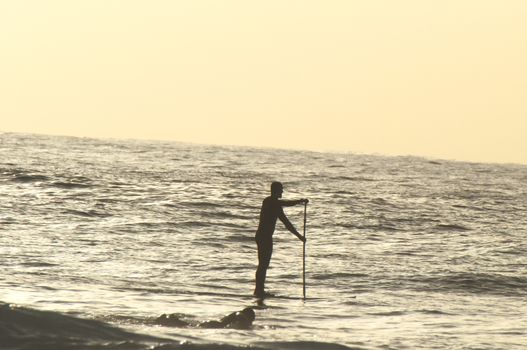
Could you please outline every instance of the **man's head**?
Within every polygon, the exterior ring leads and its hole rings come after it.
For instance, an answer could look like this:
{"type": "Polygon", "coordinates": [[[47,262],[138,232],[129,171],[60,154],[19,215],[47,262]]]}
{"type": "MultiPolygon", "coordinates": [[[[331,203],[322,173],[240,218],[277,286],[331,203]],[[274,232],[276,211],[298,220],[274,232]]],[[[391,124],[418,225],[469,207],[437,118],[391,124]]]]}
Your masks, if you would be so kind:
{"type": "Polygon", "coordinates": [[[271,195],[276,198],[281,198],[282,196],[283,191],[283,187],[282,183],[278,182],[273,182],[271,185],[271,195]]]}

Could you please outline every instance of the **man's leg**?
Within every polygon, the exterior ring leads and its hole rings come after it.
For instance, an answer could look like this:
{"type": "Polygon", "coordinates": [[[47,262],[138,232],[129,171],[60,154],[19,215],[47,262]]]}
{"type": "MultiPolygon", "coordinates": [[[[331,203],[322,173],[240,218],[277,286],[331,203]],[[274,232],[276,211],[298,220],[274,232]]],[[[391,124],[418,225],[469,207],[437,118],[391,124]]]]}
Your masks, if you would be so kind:
{"type": "Polygon", "coordinates": [[[255,288],[254,295],[261,296],[265,295],[264,288],[267,270],[269,266],[272,254],[272,250],[273,246],[272,240],[257,240],[258,254],[258,267],[256,273],[256,284],[255,288]]]}

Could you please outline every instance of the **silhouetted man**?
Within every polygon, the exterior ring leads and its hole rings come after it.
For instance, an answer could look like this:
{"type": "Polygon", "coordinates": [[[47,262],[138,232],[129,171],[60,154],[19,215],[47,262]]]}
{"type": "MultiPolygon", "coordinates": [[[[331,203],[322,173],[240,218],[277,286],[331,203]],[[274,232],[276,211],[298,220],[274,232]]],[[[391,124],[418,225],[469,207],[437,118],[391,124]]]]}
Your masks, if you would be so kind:
{"type": "Polygon", "coordinates": [[[281,220],[287,229],[305,243],[305,238],[301,235],[298,232],[288,219],[284,213],[283,207],[288,206],[293,206],[299,204],[308,203],[307,199],[294,200],[290,201],[282,200],[283,186],[280,182],[273,182],[271,185],[271,196],[266,197],[263,201],[260,213],[259,225],[255,237],[258,250],[258,267],[256,273],[256,283],[254,295],[260,297],[265,297],[266,295],[264,287],[267,271],[271,259],[273,247],[273,241],[272,237],[275,229],[277,219],[281,220]]]}

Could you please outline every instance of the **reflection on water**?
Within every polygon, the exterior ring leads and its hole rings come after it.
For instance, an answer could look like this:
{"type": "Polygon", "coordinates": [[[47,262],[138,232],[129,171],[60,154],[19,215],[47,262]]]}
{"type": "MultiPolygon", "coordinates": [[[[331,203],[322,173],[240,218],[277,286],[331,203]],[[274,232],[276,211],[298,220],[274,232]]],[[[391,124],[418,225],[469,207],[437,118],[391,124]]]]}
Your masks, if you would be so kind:
{"type": "MultiPolygon", "coordinates": [[[[242,345],[274,343],[272,348],[287,347],[283,341],[324,342],[362,348],[422,349],[459,347],[523,349],[525,344],[524,300],[527,295],[527,246],[524,233],[527,227],[527,166],[461,163],[406,157],[387,157],[192,145],[163,142],[115,141],[12,134],[0,134],[0,193],[0,255],[3,269],[0,275],[0,300],[56,312],[73,312],[83,318],[102,320],[136,332],[169,339],[242,345]],[[307,301],[302,301],[302,244],[278,223],[272,260],[266,287],[283,298],[270,298],[260,306],[252,296],[256,258],[254,238],[261,201],[268,193],[269,183],[277,179],[285,184],[285,198],[309,198],[307,261],[307,301]],[[216,319],[249,306],[257,308],[252,330],[171,329],[151,325],[147,320],[169,313],[182,314],[197,320],[216,319]]],[[[296,228],[302,228],[303,206],[284,209],[296,228]]]]}

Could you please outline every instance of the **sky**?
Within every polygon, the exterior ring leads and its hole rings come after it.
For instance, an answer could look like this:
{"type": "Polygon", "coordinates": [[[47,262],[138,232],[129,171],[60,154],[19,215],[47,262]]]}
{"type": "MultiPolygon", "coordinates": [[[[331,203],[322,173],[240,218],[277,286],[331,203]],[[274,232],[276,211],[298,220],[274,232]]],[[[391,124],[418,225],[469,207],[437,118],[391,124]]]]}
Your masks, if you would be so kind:
{"type": "Polygon", "coordinates": [[[198,143],[236,145],[393,155],[413,155],[444,159],[527,164],[527,1],[521,0],[341,0],[207,0],[15,0],[0,0],[0,131],[110,138],[156,139],[198,143]]]}

